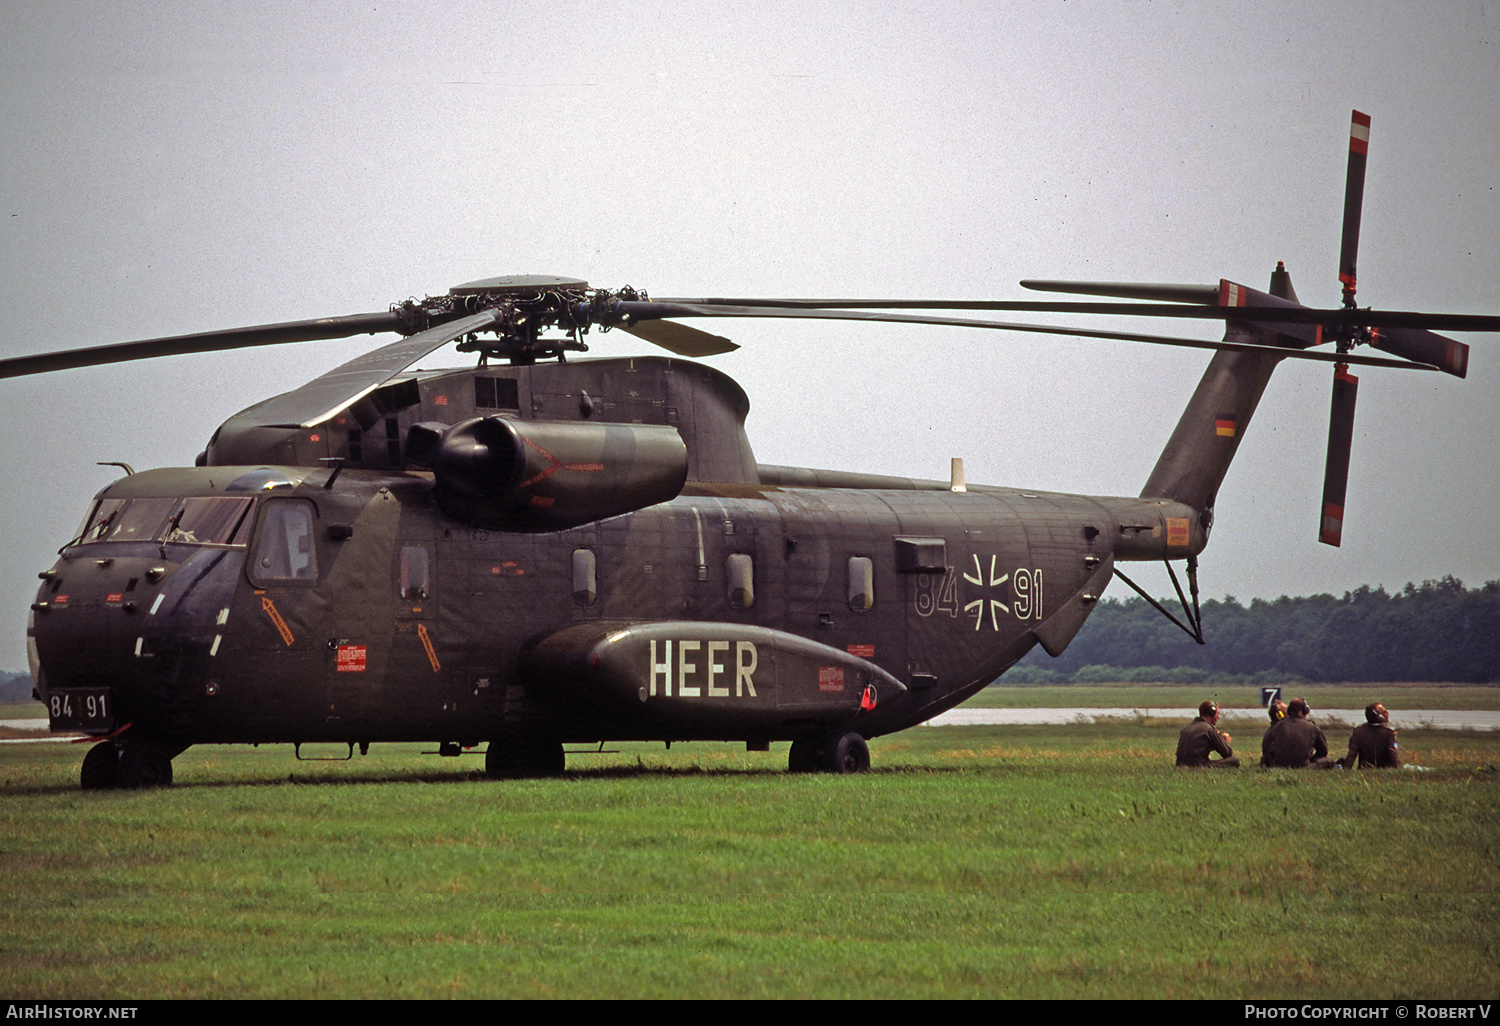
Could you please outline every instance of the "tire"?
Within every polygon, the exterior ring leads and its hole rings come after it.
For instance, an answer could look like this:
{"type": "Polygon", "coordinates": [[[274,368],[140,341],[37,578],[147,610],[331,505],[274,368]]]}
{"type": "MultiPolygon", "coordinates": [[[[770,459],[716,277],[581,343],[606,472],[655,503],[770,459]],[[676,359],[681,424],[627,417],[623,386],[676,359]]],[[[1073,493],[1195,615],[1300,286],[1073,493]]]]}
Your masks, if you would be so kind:
{"type": "Polygon", "coordinates": [[[116,782],[119,788],[134,789],[169,787],[172,783],[173,775],[171,758],[164,749],[152,742],[128,742],[123,745],[120,754],[116,782]]]}
{"type": "Polygon", "coordinates": [[[565,768],[565,755],[561,742],[511,742],[491,741],[486,750],[485,763],[485,774],[493,779],[513,779],[556,776],[562,775],[565,768]]]}
{"type": "Polygon", "coordinates": [[[92,745],[82,763],[80,775],[81,789],[86,790],[114,789],[118,783],[119,752],[113,742],[106,741],[92,745]]]}
{"type": "Polygon", "coordinates": [[[564,774],[566,761],[562,742],[535,744],[529,750],[530,764],[535,771],[534,775],[554,777],[564,774]]]}
{"type": "Polygon", "coordinates": [[[815,772],[818,768],[818,755],[816,743],[812,739],[803,739],[793,740],[788,757],[788,772],[793,773],[806,773],[815,772]]]}
{"type": "Polygon", "coordinates": [[[863,737],[856,732],[848,732],[839,737],[826,750],[825,770],[835,773],[864,773],[870,769],[870,759],[868,747],[863,737]]]}

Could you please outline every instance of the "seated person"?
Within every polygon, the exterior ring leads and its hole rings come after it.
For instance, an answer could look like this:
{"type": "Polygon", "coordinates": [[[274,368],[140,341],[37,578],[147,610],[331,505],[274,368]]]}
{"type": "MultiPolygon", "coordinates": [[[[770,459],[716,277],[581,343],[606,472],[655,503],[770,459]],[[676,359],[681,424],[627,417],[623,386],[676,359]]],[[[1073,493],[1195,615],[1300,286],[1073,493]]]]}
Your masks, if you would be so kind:
{"type": "Polygon", "coordinates": [[[1206,701],[1199,706],[1199,716],[1180,732],[1176,756],[1176,767],[1234,768],[1240,766],[1240,760],[1233,756],[1230,736],[1219,732],[1216,727],[1220,713],[1217,703],[1206,701]],[[1222,758],[1210,759],[1210,752],[1218,752],[1222,758]]]}
{"type": "Polygon", "coordinates": [[[1261,765],[1266,767],[1305,768],[1311,766],[1330,769],[1335,764],[1329,759],[1326,738],[1322,729],[1309,719],[1310,709],[1304,698],[1295,698],[1288,704],[1286,717],[1272,724],[1263,738],[1261,765]]]}
{"type": "Polygon", "coordinates": [[[1401,768],[1401,762],[1395,730],[1389,726],[1389,713],[1380,702],[1368,705],[1365,711],[1367,723],[1354,729],[1350,740],[1348,754],[1337,762],[1345,768],[1401,768]]]}

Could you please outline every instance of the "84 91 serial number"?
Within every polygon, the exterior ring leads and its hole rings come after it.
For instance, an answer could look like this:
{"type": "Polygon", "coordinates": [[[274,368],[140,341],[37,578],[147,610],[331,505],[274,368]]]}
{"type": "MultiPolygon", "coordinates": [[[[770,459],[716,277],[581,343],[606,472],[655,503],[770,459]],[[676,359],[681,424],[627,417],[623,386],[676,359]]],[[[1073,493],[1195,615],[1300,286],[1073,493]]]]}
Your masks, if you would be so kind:
{"type": "Polygon", "coordinates": [[[50,692],[48,699],[50,726],[53,731],[69,731],[94,732],[107,731],[113,727],[111,695],[108,688],[90,688],[50,692]]]}

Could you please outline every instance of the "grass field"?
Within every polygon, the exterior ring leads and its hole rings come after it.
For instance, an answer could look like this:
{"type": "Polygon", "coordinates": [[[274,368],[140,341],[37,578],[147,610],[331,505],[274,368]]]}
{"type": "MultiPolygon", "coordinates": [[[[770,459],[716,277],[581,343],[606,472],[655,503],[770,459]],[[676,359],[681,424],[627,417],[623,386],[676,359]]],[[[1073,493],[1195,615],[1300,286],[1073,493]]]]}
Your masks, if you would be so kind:
{"type": "MultiPolygon", "coordinates": [[[[1174,706],[1189,710],[1206,698],[1213,698],[1228,708],[1259,708],[1258,688],[1250,685],[1115,684],[1111,685],[1029,685],[989,687],[964,704],[968,707],[997,708],[1097,707],[1118,708],[1174,706]]],[[[1376,700],[1394,709],[1500,710],[1500,686],[1445,684],[1385,684],[1285,685],[1283,697],[1304,696],[1314,708],[1360,709],[1376,700]]],[[[46,718],[43,704],[34,702],[0,706],[0,719],[46,718]]]]}
{"type": "MultiPolygon", "coordinates": [[[[1189,711],[1205,699],[1214,699],[1226,708],[1260,708],[1258,688],[1254,685],[1194,684],[1116,684],[1112,685],[1032,685],[989,687],[964,704],[968,707],[995,708],[1099,707],[1108,708],[1155,707],[1178,707],[1189,711]]],[[[1283,698],[1304,697],[1315,711],[1319,709],[1360,709],[1377,700],[1391,709],[1500,710],[1500,686],[1440,684],[1318,684],[1296,685],[1283,685],[1283,698]]]]}
{"type": "Polygon", "coordinates": [[[731,745],[621,745],[613,754],[571,755],[566,779],[499,783],[482,779],[477,758],[439,759],[414,746],[378,746],[353,762],[295,763],[288,747],[191,749],[176,760],[177,786],[167,791],[83,793],[75,788],[79,749],[61,745],[0,745],[0,991],[10,997],[1275,997],[1496,997],[1500,982],[1500,734],[1444,731],[1402,732],[1410,772],[1177,772],[1170,767],[1177,728],[1122,723],[1055,727],[919,728],[871,743],[875,771],[863,777],[785,776],[785,744],[759,754],[731,745]]]}

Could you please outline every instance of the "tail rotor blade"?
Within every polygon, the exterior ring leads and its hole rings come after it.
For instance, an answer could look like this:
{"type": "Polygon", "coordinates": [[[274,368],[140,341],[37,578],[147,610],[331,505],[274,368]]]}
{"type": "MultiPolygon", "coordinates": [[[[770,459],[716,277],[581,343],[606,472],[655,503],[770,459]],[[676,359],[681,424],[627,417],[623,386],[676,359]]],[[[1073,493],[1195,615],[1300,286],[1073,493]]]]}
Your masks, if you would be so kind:
{"type": "Polygon", "coordinates": [[[1370,117],[1356,110],[1352,114],[1349,153],[1346,178],[1346,189],[1339,277],[1343,285],[1345,305],[1352,306],[1356,285],[1356,269],[1370,125],[1370,117]]]}
{"type": "Polygon", "coordinates": [[[1447,373],[1462,378],[1466,377],[1469,349],[1468,345],[1427,330],[1401,327],[1375,328],[1370,332],[1370,344],[1375,348],[1408,359],[1433,365],[1447,373]]]}
{"type": "Polygon", "coordinates": [[[1352,442],[1358,378],[1349,373],[1346,365],[1338,364],[1335,368],[1331,407],[1329,435],[1321,513],[1319,541],[1335,547],[1340,546],[1352,442]]]}

